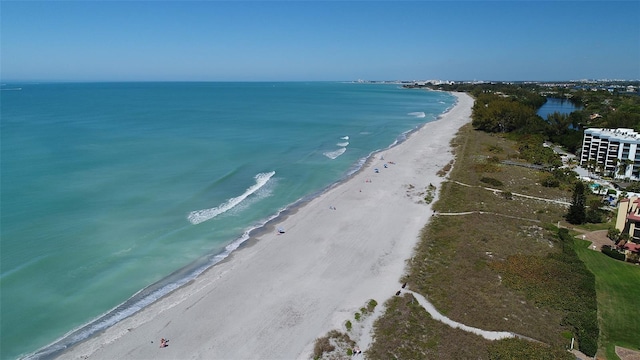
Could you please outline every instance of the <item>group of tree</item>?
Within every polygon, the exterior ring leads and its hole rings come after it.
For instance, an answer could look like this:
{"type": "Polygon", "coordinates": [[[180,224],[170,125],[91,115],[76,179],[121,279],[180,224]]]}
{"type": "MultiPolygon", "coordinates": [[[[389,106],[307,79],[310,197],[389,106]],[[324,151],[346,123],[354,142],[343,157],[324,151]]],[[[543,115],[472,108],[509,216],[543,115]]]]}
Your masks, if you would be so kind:
{"type": "MultiPolygon", "coordinates": [[[[577,84],[573,87],[561,86],[550,87],[535,83],[490,82],[492,83],[463,83],[426,85],[431,88],[448,91],[462,91],[470,93],[476,100],[473,117],[475,127],[480,130],[491,132],[512,132],[536,134],[543,134],[547,140],[563,146],[570,152],[576,152],[580,149],[584,129],[589,127],[606,128],[630,128],[640,132],[640,97],[637,93],[629,93],[625,91],[611,90],[625,88],[619,84],[614,87],[587,87],[577,84]],[[573,103],[578,109],[569,114],[553,113],[543,120],[536,112],[544,105],[548,97],[564,99],[573,103]]],[[[628,85],[640,86],[640,82],[629,82],[628,85]]]]}
{"type": "Polygon", "coordinates": [[[506,133],[516,132],[520,134],[538,134],[544,131],[546,124],[542,118],[536,114],[536,109],[528,105],[523,103],[516,98],[508,97],[500,94],[490,93],[481,93],[476,97],[472,115],[474,128],[487,132],[500,133],[506,133]]]}
{"type": "MultiPolygon", "coordinates": [[[[574,172],[563,168],[559,156],[543,144],[546,140],[561,146],[570,153],[580,153],[585,128],[591,127],[608,128],[630,128],[640,132],[640,95],[617,91],[586,89],[579,86],[572,88],[543,86],[533,83],[509,83],[495,82],[478,84],[468,83],[447,84],[428,87],[449,91],[463,91],[471,94],[475,99],[472,115],[472,124],[475,129],[487,132],[505,134],[518,142],[519,156],[528,162],[545,167],[548,171],[541,181],[543,186],[554,187],[562,186],[573,188],[574,196],[572,205],[567,215],[567,220],[574,224],[602,221],[603,215],[601,210],[602,200],[598,197],[593,197],[584,184],[578,181],[574,172]],[[558,97],[572,102],[579,109],[569,114],[552,113],[545,120],[536,113],[547,100],[547,96],[558,97]]],[[[598,171],[594,165],[590,171],[598,171]]],[[[621,163],[619,168],[624,169],[625,165],[621,163]]]]}
{"type": "Polygon", "coordinates": [[[602,200],[598,197],[593,197],[589,200],[586,188],[584,183],[580,181],[576,181],[574,188],[572,201],[566,216],[566,221],[572,224],[598,223],[603,221],[602,200]]]}

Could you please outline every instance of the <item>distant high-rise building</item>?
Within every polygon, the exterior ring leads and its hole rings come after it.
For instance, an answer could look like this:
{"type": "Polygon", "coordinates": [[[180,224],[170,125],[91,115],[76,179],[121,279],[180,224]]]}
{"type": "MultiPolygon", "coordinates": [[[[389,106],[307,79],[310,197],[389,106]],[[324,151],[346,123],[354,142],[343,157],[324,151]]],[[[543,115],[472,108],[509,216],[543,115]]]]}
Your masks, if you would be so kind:
{"type": "Polygon", "coordinates": [[[640,134],[636,133],[633,129],[621,128],[615,129],[593,128],[589,128],[584,131],[582,150],[580,157],[580,165],[584,167],[589,168],[595,172],[618,179],[640,180],[640,134]]]}

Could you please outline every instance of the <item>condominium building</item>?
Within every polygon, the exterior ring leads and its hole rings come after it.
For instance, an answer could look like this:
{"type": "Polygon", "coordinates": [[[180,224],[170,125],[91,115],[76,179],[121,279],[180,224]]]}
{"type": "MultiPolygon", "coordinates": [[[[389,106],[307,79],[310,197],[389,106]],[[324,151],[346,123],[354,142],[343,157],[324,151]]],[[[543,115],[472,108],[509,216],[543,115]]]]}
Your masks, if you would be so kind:
{"type": "Polygon", "coordinates": [[[580,165],[603,175],[621,179],[640,180],[640,134],[636,133],[633,129],[620,128],[616,129],[592,128],[584,129],[584,134],[580,159],[580,165]]]}

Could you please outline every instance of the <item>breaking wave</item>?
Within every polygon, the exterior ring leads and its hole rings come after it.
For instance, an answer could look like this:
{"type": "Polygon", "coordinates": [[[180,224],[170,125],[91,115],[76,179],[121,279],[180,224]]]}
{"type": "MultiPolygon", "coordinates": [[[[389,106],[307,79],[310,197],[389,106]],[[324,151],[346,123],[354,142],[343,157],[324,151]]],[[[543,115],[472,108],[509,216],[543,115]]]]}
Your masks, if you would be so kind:
{"type": "Polygon", "coordinates": [[[338,149],[337,150],[323,153],[323,155],[333,160],[334,159],[335,159],[346,152],[346,147],[342,147],[338,149]]]}
{"type": "Polygon", "coordinates": [[[198,224],[211,219],[219,215],[228,211],[241,203],[241,202],[264,186],[271,178],[275,174],[275,170],[267,173],[260,173],[255,176],[256,183],[250,187],[241,195],[230,199],[218,206],[213,208],[198,210],[190,212],[187,218],[193,225],[198,224]]]}
{"type": "Polygon", "coordinates": [[[411,112],[407,114],[413,116],[417,118],[422,118],[426,117],[426,114],[423,112],[411,112]]]}

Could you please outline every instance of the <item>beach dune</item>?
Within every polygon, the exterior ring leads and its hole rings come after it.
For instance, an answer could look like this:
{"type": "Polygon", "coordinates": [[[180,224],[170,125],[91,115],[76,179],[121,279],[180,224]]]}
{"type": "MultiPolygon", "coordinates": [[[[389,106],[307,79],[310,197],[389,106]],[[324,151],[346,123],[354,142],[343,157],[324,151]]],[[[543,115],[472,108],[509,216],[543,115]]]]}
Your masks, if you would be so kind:
{"type": "MultiPolygon", "coordinates": [[[[306,359],[311,356],[315,339],[334,329],[344,330],[344,323],[372,298],[381,305],[401,288],[399,281],[405,270],[405,261],[410,258],[420,232],[432,215],[431,205],[423,200],[430,183],[438,189],[443,179],[436,174],[453,159],[450,142],[459,128],[470,121],[473,99],[464,93],[455,93],[458,103],[438,120],[427,124],[399,145],[376,154],[362,169],[350,178],[302,206],[287,217],[279,218],[264,231],[252,238],[249,245],[237,251],[227,260],[215,266],[189,284],[175,291],[147,308],[61,354],[60,359],[306,359]],[[168,339],[168,346],[160,347],[160,338],[168,339]]],[[[370,340],[365,332],[357,343],[364,351],[370,340]]]]}

